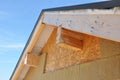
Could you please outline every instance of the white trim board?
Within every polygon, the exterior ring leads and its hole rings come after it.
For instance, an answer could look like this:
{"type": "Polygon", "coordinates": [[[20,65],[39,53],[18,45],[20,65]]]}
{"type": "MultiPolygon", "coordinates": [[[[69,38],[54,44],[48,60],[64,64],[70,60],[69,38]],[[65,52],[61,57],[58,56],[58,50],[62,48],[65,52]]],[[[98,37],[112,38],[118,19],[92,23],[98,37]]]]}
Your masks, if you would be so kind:
{"type": "Polygon", "coordinates": [[[78,11],[77,14],[73,13],[73,14],[68,12],[68,13],[67,15],[65,11],[65,15],[64,12],[63,12],[59,14],[58,12],[56,13],[51,13],[53,12],[49,13],[48,12],[44,13],[44,15],[43,22],[47,24],[51,24],[53,25],[60,26],[60,25],[64,28],[65,28],[75,31],[84,33],[95,36],[107,39],[112,40],[119,42],[120,42],[120,35],[119,37],[120,31],[120,13],[118,14],[98,14],[99,12],[96,14],[78,14],[78,11]]]}

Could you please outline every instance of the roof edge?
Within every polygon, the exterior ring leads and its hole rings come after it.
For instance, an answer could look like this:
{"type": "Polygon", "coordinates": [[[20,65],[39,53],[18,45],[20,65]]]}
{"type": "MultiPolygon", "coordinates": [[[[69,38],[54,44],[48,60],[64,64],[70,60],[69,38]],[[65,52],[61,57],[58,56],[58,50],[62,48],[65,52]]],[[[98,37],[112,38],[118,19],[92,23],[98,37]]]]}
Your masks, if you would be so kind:
{"type": "Polygon", "coordinates": [[[59,7],[53,8],[43,9],[43,13],[45,11],[64,11],[73,10],[86,9],[109,9],[120,6],[120,0],[111,0],[113,1],[108,1],[96,2],[84,4],[76,5],[69,6],[59,7]]]}

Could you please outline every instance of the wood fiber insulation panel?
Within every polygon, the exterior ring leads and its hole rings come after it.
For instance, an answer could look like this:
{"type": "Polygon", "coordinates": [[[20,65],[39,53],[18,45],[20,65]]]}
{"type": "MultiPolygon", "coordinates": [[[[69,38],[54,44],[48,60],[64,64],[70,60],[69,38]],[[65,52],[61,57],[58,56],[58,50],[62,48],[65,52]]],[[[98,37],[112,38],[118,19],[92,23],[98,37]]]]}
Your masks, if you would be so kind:
{"type": "Polygon", "coordinates": [[[109,57],[111,56],[108,57],[99,59],[91,62],[80,64],[80,80],[120,80],[120,54],[118,55],[113,56],[109,57]]]}
{"type": "Polygon", "coordinates": [[[89,61],[93,60],[97,58],[99,58],[100,53],[99,38],[92,36],[91,36],[84,34],[80,33],[78,34],[84,36],[83,43],[83,48],[81,49],[77,47],[72,46],[68,44],[60,43],[61,44],[56,44],[56,42],[57,30],[54,30],[47,43],[43,49],[42,53],[46,53],[48,54],[47,57],[45,70],[46,72],[53,71],[64,68],[70,66],[77,64],[78,64],[89,61]],[[61,46],[58,45],[63,45],[61,46]]]}
{"type": "Polygon", "coordinates": [[[120,80],[120,43],[108,40],[102,39],[84,34],[83,33],[84,37],[83,49],[81,49],[62,43],[64,44],[56,44],[56,39],[57,33],[56,35],[57,30],[54,30],[47,43],[42,51],[42,53],[40,56],[39,66],[36,68],[30,68],[29,71],[24,79],[25,80],[91,80],[120,80]],[[47,52],[47,56],[46,54],[47,52]]]}
{"type": "MultiPolygon", "coordinates": [[[[40,58],[39,66],[40,65],[38,68],[30,68],[30,69],[25,78],[23,79],[26,80],[91,80],[89,79],[94,80],[120,80],[120,54],[118,55],[113,56],[109,57],[102,58],[88,62],[72,66],[67,67],[63,69],[58,70],[51,72],[44,73],[46,72],[44,72],[45,66],[44,68],[45,60],[45,54],[42,54],[40,58]]],[[[107,54],[109,54],[108,52],[107,54]]]]}

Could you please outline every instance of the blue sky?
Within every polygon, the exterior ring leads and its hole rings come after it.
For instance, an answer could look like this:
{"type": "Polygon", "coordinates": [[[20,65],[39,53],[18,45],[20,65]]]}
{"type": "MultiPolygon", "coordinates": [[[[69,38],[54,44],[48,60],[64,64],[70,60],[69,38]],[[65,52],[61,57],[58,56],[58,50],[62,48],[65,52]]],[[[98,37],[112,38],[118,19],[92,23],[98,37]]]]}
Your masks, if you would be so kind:
{"type": "Polygon", "coordinates": [[[9,80],[9,78],[11,75],[18,60],[20,55],[21,55],[23,49],[33,28],[38,17],[41,11],[41,9],[46,8],[50,8],[54,7],[63,6],[79,4],[94,2],[102,1],[104,0],[0,0],[0,80],[9,80]]]}

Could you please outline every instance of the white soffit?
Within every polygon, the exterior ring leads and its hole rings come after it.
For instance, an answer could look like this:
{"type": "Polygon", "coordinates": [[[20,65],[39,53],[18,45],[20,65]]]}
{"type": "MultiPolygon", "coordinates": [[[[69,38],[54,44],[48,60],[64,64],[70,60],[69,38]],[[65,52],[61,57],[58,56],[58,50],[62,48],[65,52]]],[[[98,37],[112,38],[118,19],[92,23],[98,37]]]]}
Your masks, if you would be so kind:
{"type": "Polygon", "coordinates": [[[118,7],[111,9],[94,9],[78,10],[62,11],[52,11],[44,12],[43,16],[44,14],[43,22],[47,24],[51,24],[53,25],[60,26],[60,25],[64,28],[65,28],[79,32],[85,33],[91,35],[107,39],[116,41],[120,42],[120,35],[119,37],[120,31],[120,8],[118,7]]]}

